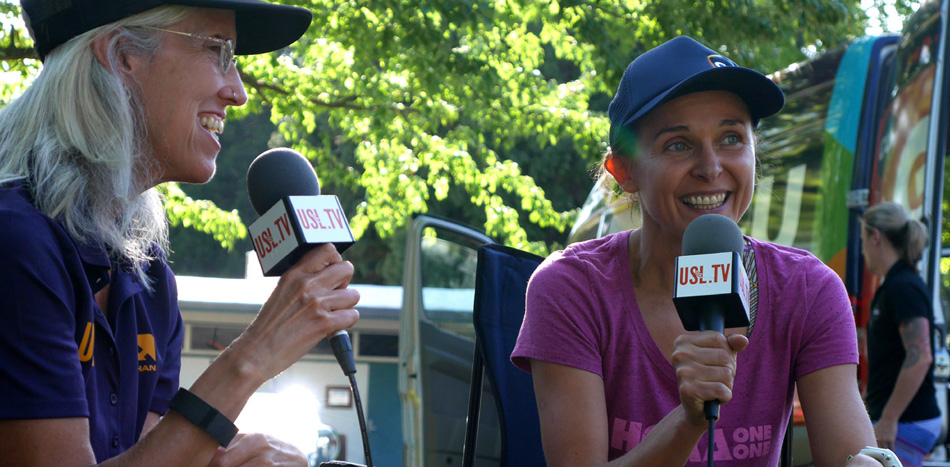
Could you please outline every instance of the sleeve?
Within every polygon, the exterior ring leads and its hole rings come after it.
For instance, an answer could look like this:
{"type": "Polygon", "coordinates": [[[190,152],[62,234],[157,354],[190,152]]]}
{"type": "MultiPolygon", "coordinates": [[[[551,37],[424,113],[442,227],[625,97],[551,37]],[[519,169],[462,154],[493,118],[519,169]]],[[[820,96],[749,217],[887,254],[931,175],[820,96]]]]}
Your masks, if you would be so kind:
{"type": "Polygon", "coordinates": [[[597,315],[590,310],[600,309],[595,305],[584,263],[578,257],[563,256],[552,256],[541,265],[529,281],[526,300],[525,317],[511,359],[518,368],[530,372],[530,358],[574,367],[603,376],[602,361],[598,337],[601,333],[597,315]]]}
{"type": "Polygon", "coordinates": [[[842,282],[835,272],[815,258],[814,264],[806,268],[804,286],[804,293],[807,298],[804,302],[802,334],[794,368],[796,379],[814,371],[837,365],[858,363],[857,338],[854,318],[847,292],[842,282]]]}
{"type": "MultiPolygon", "coordinates": [[[[0,223],[0,301],[0,314],[3,324],[0,328],[0,419],[88,417],[89,413],[85,395],[85,385],[77,340],[87,334],[91,341],[95,328],[90,307],[86,317],[78,315],[74,284],[76,274],[83,275],[79,280],[86,281],[78,256],[71,271],[63,255],[73,252],[60,247],[65,238],[58,239],[49,223],[39,216],[15,211],[4,211],[0,223]]],[[[87,366],[91,364],[91,348],[87,366]]]]}
{"type": "Polygon", "coordinates": [[[882,299],[882,306],[888,310],[892,310],[895,324],[899,326],[903,321],[919,317],[924,317],[929,319],[931,315],[931,304],[923,284],[915,284],[911,278],[904,277],[902,280],[896,282],[893,287],[888,287],[882,299]]]}
{"type": "Polygon", "coordinates": [[[167,298],[167,338],[164,348],[162,365],[149,410],[163,415],[167,412],[170,401],[179,388],[179,379],[181,364],[181,355],[183,343],[184,327],[178,303],[177,283],[173,274],[163,259],[160,266],[163,273],[164,294],[167,298]]]}

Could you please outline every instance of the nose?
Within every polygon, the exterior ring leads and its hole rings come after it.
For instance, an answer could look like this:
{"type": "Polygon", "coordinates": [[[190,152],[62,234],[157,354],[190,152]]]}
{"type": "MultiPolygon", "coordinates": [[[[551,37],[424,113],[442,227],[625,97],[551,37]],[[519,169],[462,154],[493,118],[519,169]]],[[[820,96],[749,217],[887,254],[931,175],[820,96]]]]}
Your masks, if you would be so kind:
{"type": "Polygon", "coordinates": [[[233,64],[227,74],[225,84],[219,92],[219,95],[228,102],[228,105],[235,106],[242,106],[247,102],[248,97],[237,69],[237,65],[233,64]]]}
{"type": "Polygon", "coordinates": [[[703,143],[699,148],[695,156],[695,162],[692,170],[692,174],[697,177],[708,180],[712,180],[719,176],[723,170],[718,152],[714,145],[707,143],[703,143]]]}

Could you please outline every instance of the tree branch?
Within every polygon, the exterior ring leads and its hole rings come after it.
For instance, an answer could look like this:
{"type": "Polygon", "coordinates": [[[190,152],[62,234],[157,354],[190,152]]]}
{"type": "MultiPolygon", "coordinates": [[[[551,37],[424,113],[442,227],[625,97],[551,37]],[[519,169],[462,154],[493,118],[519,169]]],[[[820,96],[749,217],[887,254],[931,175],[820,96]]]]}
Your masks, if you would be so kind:
{"type": "Polygon", "coordinates": [[[38,59],[38,56],[33,48],[21,47],[14,45],[9,45],[7,46],[0,47],[0,60],[5,61],[22,61],[26,59],[38,59]]]}
{"type": "MultiPolygon", "coordinates": [[[[382,107],[380,106],[362,106],[350,104],[358,99],[356,95],[350,95],[336,101],[324,101],[313,98],[307,99],[308,102],[316,106],[331,109],[343,109],[361,111],[370,111],[387,110],[402,114],[417,113],[418,110],[409,108],[409,106],[405,106],[401,109],[391,106],[382,107]]],[[[291,93],[285,88],[264,82],[256,77],[239,70],[239,74],[245,86],[255,89],[260,96],[266,101],[264,90],[283,96],[289,96],[291,93]]]]}

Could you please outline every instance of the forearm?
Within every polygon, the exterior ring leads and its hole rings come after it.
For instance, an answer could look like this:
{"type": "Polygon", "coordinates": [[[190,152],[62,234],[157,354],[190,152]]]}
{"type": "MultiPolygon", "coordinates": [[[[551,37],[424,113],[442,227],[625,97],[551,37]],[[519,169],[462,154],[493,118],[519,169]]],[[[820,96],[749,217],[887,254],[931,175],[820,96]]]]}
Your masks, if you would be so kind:
{"type": "Polygon", "coordinates": [[[881,419],[896,420],[902,415],[919,389],[926,375],[930,368],[931,359],[918,359],[914,365],[903,367],[899,373],[892,393],[882,412],[881,419]]]}
{"type": "Polygon", "coordinates": [[[846,465],[865,465],[857,453],[866,446],[876,445],[874,432],[865,407],[857,389],[856,370],[853,364],[828,367],[805,375],[797,380],[798,391],[805,417],[813,460],[816,467],[841,466],[850,455],[857,456],[846,465]]]}
{"type": "MultiPolygon", "coordinates": [[[[206,466],[219,446],[218,442],[203,430],[172,410],[167,413],[151,431],[126,452],[104,463],[103,466],[118,466],[131,465],[140,466],[187,465],[206,466]]],[[[250,397],[263,382],[239,351],[229,348],[219,355],[188,390],[219,411],[230,420],[234,421],[244,407],[250,397]]]]}
{"type": "Polygon", "coordinates": [[[658,466],[674,466],[679,467],[685,465],[696,448],[697,443],[707,431],[707,427],[693,425],[687,419],[685,410],[681,404],[658,423],[636,448],[607,465],[614,467],[641,466],[645,465],[658,466]]]}
{"type": "Polygon", "coordinates": [[[196,395],[230,419],[235,420],[245,405],[250,396],[273,375],[269,375],[260,373],[245,350],[235,342],[221,353],[191,386],[188,390],[196,395]]]}

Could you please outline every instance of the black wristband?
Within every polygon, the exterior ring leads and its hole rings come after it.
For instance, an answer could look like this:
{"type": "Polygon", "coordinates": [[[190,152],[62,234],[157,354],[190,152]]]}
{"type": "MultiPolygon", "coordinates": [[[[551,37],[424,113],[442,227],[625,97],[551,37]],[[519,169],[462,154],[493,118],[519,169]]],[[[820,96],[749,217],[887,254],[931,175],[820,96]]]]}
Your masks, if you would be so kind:
{"type": "Polygon", "coordinates": [[[226,447],[237,433],[238,429],[230,420],[216,409],[184,388],[180,388],[169,404],[169,409],[174,410],[218,441],[221,446],[226,447]]]}

